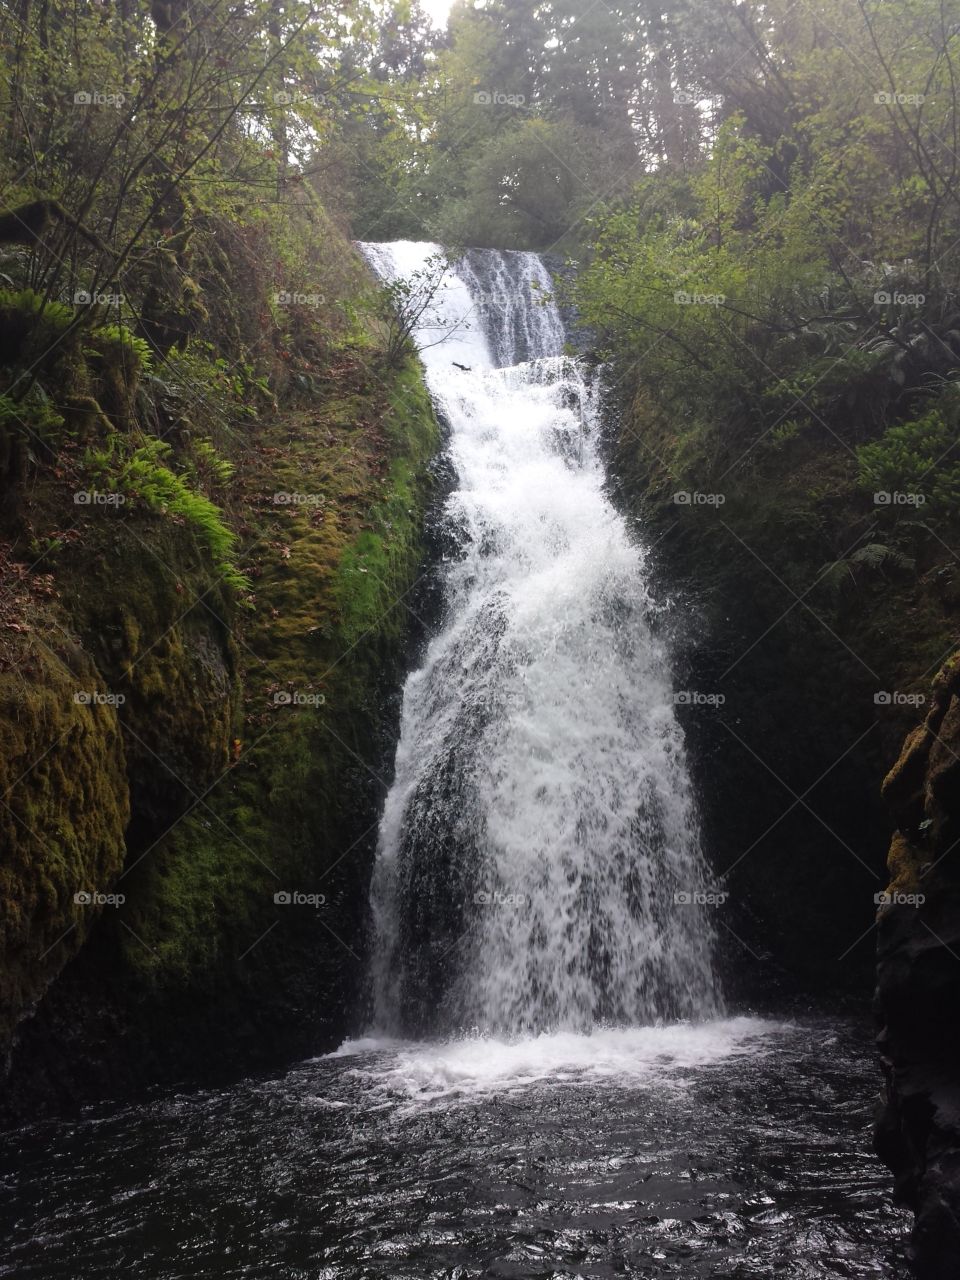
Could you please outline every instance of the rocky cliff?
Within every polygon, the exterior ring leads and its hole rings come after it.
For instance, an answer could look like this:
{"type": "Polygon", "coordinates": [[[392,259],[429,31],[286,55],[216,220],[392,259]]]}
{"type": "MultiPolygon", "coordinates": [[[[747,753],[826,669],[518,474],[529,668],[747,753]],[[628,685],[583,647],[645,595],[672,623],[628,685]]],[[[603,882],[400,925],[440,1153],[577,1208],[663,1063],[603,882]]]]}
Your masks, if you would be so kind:
{"type": "Polygon", "coordinates": [[[936,668],[955,643],[959,574],[945,546],[906,515],[875,505],[858,484],[856,459],[829,435],[767,442],[735,471],[725,455],[678,442],[678,423],[626,377],[613,397],[609,451],[613,481],[658,569],[677,666],[678,695],[701,797],[706,846],[728,893],[721,932],[729,950],[729,987],[754,1003],[775,1006],[785,997],[868,996],[873,984],[876,896],[885,887],[883,860],[891,831],[878,787],[929,692],[924,672],[936,668]],[[912,535],[914,559],[892,557],[888,548],[912,535]]]}
{"type": "Polygon", "coordinates": [[[366,889],[398,710],[398,695],[416,622],[409,594],[422,570],[424,521],[439,430],[414,360],[395,368],[385,362],[375,308],[362,317],[374,284],[346,240],[305,212],[300,226],[311,291],[273,291],[275,268],[252,225],[197,228],[196,258],[233,239],[234,254],[197,273],[213,342],[194,339],[159,356],[125,327],[92,322],[72,340],[73,309],[12,291],[0,295],[6,381],[16,380],[41,325],[66,335],[55,363],[21,401],[0,404],[6,500],[0,522],[5,588],[0,606],[0,837],[0,1037],[4,1106],[13,1116],[200,1073],[210,1077],[330,1047],[361,1003],[366,889]]]}
{"type": "Polygon", "coordinates": [[[922,725],[909,734],[899,760],[886,778],[883,791],[896,825],[888,860],[890,880],[878,920],[878,973],[877,1004],[886,1086],[877,1128],[877,1150],[896,1175],[896,1195],[915,1212],[914,1246],[918,1274],[925,1280],[951,1280],[960,1273],[960,1025],[960,723],[960,658],[954,658],[941,670],[934,683],[929,711],[922,725]]]}

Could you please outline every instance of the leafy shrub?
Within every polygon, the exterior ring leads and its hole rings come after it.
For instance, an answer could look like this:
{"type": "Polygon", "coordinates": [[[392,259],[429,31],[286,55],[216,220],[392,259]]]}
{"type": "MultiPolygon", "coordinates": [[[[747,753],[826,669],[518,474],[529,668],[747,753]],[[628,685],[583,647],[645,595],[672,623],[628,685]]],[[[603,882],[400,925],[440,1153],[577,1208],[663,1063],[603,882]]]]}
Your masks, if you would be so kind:
{"type": "Polygon", "coordinates": [[[960,440],[958,436],[958,406],[948,401],[918,418],[889,428],[879,440],[857,449],[859,468],[858,483],[866,490],[920,494],[927,497],[922,509],[955,514],[960,508],[960,440]]]}

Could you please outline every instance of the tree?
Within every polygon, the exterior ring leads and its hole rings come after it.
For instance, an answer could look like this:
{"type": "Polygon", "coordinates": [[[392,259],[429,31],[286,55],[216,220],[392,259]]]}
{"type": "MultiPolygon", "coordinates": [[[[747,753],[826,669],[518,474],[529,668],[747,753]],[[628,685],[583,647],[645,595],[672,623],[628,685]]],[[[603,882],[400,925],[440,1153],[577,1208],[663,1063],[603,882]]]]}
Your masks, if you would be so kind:
{"type": "Polygon", "coordinates": [[[448,339],[464,325],[464,320],[446,318],[438,308],[450,262],[444,253],[429,255],[423,267],[408,276],[385,282],[377,295],[377,312],[386,332],[385,361],[389,367],[400,368],[406,360],[412,346],[419,352],[440,344],[448,339]]]}
{"type": "Polygon", "coordinates": [[[447,236],[456,242],[491,246],[561,250],[575,242],[585,229],[585,219],[608,201],[629,189],[629,179],[625,184],[615,149],[600,131],[565,120],[546,120],[533,116],[518,120],[480,148],[466,168],[462,198],[447,204],[440,219],[447,236]]]}

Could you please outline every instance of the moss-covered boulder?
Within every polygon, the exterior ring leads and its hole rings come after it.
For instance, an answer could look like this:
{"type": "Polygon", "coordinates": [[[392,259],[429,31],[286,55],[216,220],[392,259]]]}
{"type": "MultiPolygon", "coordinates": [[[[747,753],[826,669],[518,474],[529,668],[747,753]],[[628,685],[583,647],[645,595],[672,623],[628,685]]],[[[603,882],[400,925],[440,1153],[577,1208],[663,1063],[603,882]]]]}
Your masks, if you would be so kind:
{"type": "Polygon", "coordinates": [[[113,910],[112,890],[125,858],[124,832],[129,814],[128,784],[117,707],[87,654],[57,627],[51,615],[33,612],[29,622],[6,619],[6,630],[0,644],[0,978],[0,1044],[6,1048],[17,1025],[31,1011],[65,963],[83,945],[103,911],[113,910]]]}

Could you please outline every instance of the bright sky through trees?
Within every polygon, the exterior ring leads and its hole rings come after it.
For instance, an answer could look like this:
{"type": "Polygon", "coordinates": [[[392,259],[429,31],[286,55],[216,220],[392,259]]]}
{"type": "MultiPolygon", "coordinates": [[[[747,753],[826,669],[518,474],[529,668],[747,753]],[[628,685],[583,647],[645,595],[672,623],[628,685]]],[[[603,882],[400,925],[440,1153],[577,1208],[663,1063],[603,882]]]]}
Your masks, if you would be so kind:
{"type": "Polygon", "coordinates": [[[446,25],[448,16],[453,0],[422,0],[422,8],[431,19],[435,26],[441,28],[446,25]]]}

